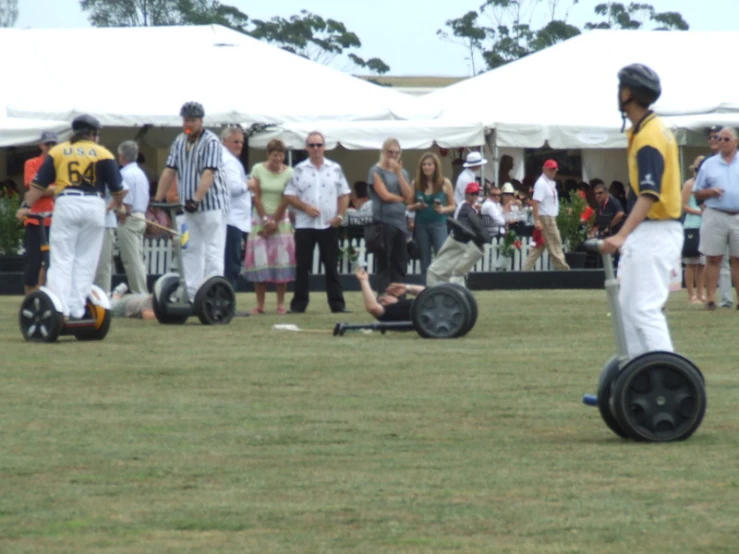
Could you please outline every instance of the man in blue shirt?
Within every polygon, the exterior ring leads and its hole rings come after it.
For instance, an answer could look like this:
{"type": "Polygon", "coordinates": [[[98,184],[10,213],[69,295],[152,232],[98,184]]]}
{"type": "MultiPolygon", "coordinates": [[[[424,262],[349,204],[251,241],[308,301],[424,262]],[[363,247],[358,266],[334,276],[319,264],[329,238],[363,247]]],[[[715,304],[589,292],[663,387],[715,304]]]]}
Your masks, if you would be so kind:
{"type": "Polygon", "coordinates": [[[701,225],[699,250],[706,258],[705,276],[707,297],[707,309],[716,310],[716,292],[721,264],[728,244],[731,267],[731,271],[734,283],[739,283],[739,158],[736,151],[739,141],[735,130],[727,127],[718,133],[719,153],[705,160],[700,169],[693,189],[696,200],[704,203],[705,208],[701,225]]]}

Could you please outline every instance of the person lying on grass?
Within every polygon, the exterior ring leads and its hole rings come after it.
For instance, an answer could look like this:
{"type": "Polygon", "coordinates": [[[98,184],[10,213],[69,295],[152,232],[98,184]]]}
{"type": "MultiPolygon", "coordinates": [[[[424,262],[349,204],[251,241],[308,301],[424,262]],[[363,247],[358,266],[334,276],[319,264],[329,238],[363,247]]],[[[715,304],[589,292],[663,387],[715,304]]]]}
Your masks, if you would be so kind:
{"type": "Polygon", "coordinates": [[[355,274],[360,284],[365,310],[379,321],[386,322],[398,322],[411,321],[411,307],[413,300],[401,298],[407,294],[415,296],[426,288],[419,285],[392,283],[387,287],[386,292],[376,296],[373,291],[369,282],[369,276],[363,267],[359,266],[355,269],[355,274]]]}

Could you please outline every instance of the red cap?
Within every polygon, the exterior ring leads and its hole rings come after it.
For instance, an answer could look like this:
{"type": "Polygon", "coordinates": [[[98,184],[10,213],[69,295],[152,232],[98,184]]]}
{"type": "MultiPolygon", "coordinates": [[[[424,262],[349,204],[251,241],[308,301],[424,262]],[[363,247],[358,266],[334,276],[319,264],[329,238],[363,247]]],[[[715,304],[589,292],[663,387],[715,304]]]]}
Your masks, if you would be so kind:
{"type": "Polygon", "coordinates": [[[544,169],[558,169],[558,165],[556,161],[551,159],[545,161],[543,165],[544,169]]]}
{"type": "Polygon", "coordinates": [[[480,185],[476,182],[472,182],[467,185],[467,186],[465,190],[465,194],[471,194],[478,193],[482,190],[481,189],[480,185]]]}

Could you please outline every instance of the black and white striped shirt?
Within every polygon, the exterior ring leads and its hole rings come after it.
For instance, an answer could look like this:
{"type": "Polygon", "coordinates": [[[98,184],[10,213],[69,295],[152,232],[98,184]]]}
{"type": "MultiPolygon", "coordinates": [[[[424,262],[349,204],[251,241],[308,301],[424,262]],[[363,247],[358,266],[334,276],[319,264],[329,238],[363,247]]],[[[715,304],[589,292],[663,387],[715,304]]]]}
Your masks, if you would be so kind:
{"type": "Polygon", "coordinates": [[[177,137],[171,147],[166,166],[176,170],[178,175],[178,192],[182,202],[192,199],[198,187],[202,173],[207,169],[211,169],[215,171],[214,181],[199,207],[199,211],[222,210],[226,215],[229,211],[230,200],[223,179],[223,167],[221,143],[216,135],[208,130],[204,130],[194,142],[189,142],[186,134],[182,133],[177,137]]]}

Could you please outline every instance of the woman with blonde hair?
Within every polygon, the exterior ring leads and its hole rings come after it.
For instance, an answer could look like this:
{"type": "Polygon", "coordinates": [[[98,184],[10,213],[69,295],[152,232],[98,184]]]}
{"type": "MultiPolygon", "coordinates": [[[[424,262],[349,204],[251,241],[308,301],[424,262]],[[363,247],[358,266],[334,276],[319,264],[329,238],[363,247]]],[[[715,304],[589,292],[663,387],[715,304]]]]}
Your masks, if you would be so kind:
{"type": "Polygon", "coordinates": [[[696,304],[704,303],[704,293],[705,289],[704,282],[704,259],[697,250],[702,217],[702,212],[698,205],[693,192],[693,186],[698,173],[698,169],[705,158],[699,155],[689,167],[692,171],[692,176],[683,184],[682,195],[683,209],[685,216],[683,224],[686,236],[683,251],[683,262],[685,266],[685,272],[684,276],[690,302],[696,304]],[[694,251],[689,250],[693,246],[695,247],[694,251]]]}
{"type": "Polygon", "coordinates": [[[427,270],[431,262],[431,248],[437,256],[447,237],[446,217],[455,211],[454,189],[450,181],[443,176],[440,159],[433,153],[428,151],[420,159],[417,166],[415,178],[411,183],[415,196],[415,202],[409,206],[409,210],[416,212],[415,218],[414,237],[420,256],[422,280],[425,284],[427,270]]]}
{"type": "Polygon", "coordinates": [[[250,176],[249,186],[253,194],[253,204],[258,216],[253,219],[252,228],[248,238],[244,263],[246,280],[254,282],[258,305],[250,311],[254,315],[263,313],[268,282],[274,283],[277,297],[277,314],[286,314],[284,300],[287,283],[295,280],[295,245],[293,231],[287,213],[287,204],[283,197],[283,191],[292,174],[292,169],[284,164],[286,148],[282,141],[275,139],[268,143],[267,150],[268,157],[266,162],[258,163],[253,166],[250,176]]]}
{"type": "Polygon", "coordinates": [[[403,168],[400,159],[401,151],[398,139],[388,138],[383,144],[380,161],[371,168],[367,179],[372,205],[372,213],[373,221],[381,223],[383,240],[382,250],[375,253],[376,265],[376,289],[383,292],[390,283],[404,281],[407,271],[407,247],[408,225],[406,219],[406,206],[413,201],[413,190],[410,185],[408,174],[403,168]]]}

